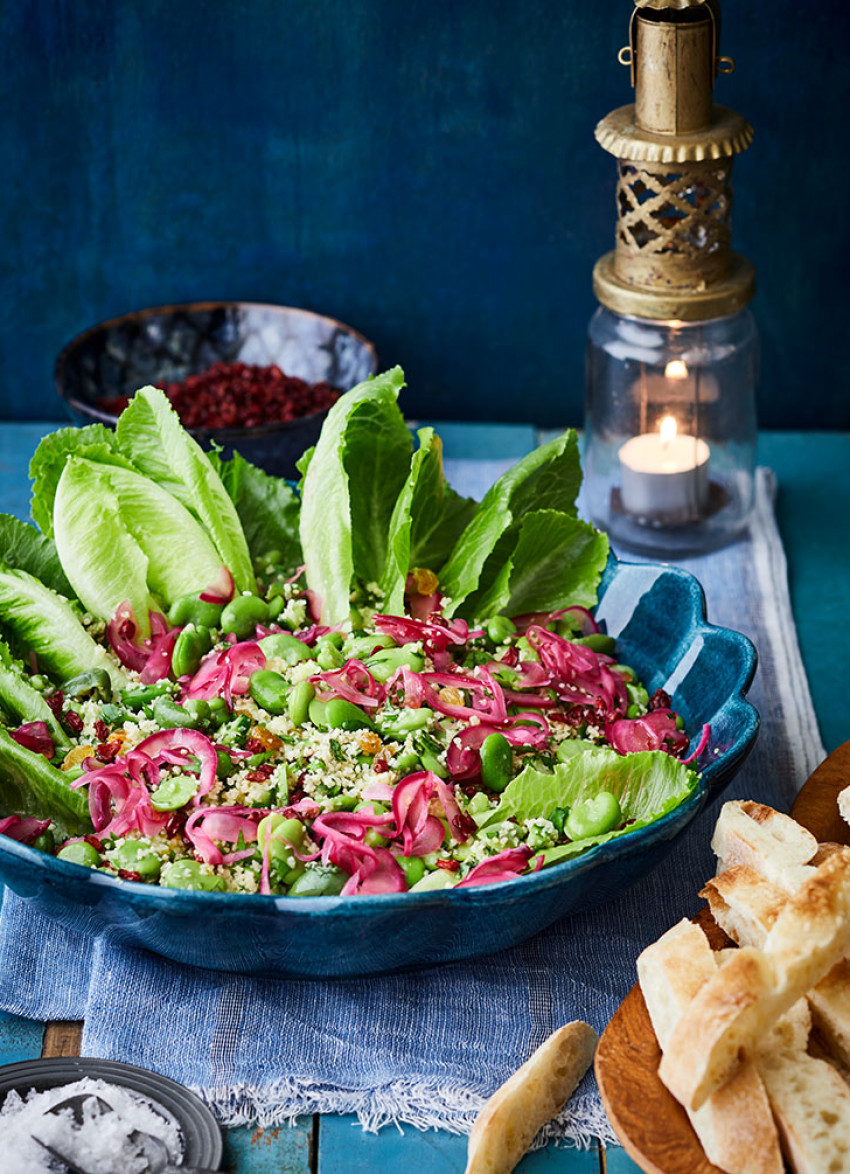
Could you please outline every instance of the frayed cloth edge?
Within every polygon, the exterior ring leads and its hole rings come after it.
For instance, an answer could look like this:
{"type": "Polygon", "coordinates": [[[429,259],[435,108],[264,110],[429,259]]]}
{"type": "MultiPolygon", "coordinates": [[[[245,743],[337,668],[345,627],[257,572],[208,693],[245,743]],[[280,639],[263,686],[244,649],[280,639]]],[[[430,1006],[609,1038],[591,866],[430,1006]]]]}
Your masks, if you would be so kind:
{"type": "MultiPolygon", "coordinates": [[[[254,1123],[263,1128],[294,1124],[298,1118],[315,1114],[353,1114],[364,1132],[376,1133],[392,1124],[402,1132],[405,1125],[422,1131],[439,1130],[461,1135],[470,1133],[476,1116],[487,1099],[470,1089],[445,1083],[399,1080],[376,1089],[352,1090],[307,1081],[285,1079],[266,1086],[242,1085],[222,1087],[192,1087],[225,1128],[254,1123]]],[[[581,1149],[600,1144],[618,1144],[598,1096],[591,1094],[573,1098],[561,1113],[541,1130],[531,1148],[538,1148],[551,1142],[581,1149]]]]}

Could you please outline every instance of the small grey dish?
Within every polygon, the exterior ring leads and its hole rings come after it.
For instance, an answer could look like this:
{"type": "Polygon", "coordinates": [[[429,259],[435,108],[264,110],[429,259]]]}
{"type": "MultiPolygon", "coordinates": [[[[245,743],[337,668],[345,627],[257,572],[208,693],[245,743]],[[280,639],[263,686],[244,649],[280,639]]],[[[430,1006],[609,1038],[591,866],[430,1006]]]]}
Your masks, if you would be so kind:
{"type": "Polygon", "coordinates": [[[212,1113],[195,1094],[171,1079],[133,1065],[92,1058],[56,1057],[24,1061],[0,1067],[0,1106],[8,1093],[14,1090],[22,1097],[33,1091],[39,1092],[70,1084],[85,1078],[101,1080],[139,1094],[171,1115],[179,1126],[183,1148],[180,1168],[189,1172],[194,1168],[201,1167],[208,1170],[218,1170],[222,1161],[223,1149],[221,1131],[212,1113]]]}
{"type": "MultiPolygon", "coordinates": [[[[378,372],[378,360],[373,344],[355,329],[335,319],[303,309],[278,305],[240,302],[203,302],[145,309],[106,321],[80,334],[65,346],[56,361],[54,374],[57,391],[71,419],[78,424],[115,424],[116,416],[100,406],[103,401],[130,395],[144,385],[181,381],[221,361],[263,366],[276,363],[285,373],[313,383],[326,382],[344,392],[378,372]]],[[[214,444],[221,446],[226,457],[238,450],[246,459],[277,476],[296,477],[295,461],[317,440],[327,408],[288,421],[249,428],[191,429],[192,434],[207,450],[214,444]]]]}

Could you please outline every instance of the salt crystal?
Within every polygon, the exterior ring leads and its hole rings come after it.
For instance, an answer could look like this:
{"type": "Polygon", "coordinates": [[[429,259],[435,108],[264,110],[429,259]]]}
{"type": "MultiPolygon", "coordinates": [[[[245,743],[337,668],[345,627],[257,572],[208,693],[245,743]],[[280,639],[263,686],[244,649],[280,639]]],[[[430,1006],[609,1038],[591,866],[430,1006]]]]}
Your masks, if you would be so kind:
{"type": "Polygon", "coordinates": [[[34,1138],[38,1138],[91,1174],[148,1174],[150,1166],[142,1141],[131,1139],[135,1132],[153,1135],[164,1143],[171,1163],[178,1166],[182,1161],[182,1141],[178,1122],[164,1107],[128,1089],[99,1080],[85,1079],[41,1092],[31,1090],[24,1099],[14,1090],[7,1095],[0,1109],[0,1133],[2,1137],[4,1174],[55,1174],[58,1165],[34,1138]],[[82,1123],[77,1123],[70,1108],[51,1115],[50,1110],[70,1097],[84,1095],[101,1098],[114,1111],[100,1113],[95,1099],[82,1103],[82,1123]]]}

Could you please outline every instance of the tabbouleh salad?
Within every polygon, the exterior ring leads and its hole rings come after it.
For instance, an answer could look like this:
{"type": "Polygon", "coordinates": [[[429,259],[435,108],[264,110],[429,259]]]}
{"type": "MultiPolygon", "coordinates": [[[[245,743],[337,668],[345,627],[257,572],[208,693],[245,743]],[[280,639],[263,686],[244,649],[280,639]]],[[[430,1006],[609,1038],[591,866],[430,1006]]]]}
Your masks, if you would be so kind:
{"type": "Polygon", "coordinates": [[[495,883],[556,863],[659,819],[691,794],[710,731],[689,735],[662,689],[650,695],[591,616],[608,551],[607,538],[575,515],[580,475],[575,433],[567,432],[508,469],[480,503],[460,497],[445,483],[439,437],[421,428],[416,449],[396,402],[404,378],[397,368],[344,394],[329,413],[318,444],[298,463],[303,478],[296,489],[241,459],[202,453],[156,388],[138,391],[112,432],[99,426],[62,430],[45,438],[32,461],[34,527],[0,516],[0,833],[71,862],[133,881],[186,889],[299,896],[393,893],[495,883]]]}

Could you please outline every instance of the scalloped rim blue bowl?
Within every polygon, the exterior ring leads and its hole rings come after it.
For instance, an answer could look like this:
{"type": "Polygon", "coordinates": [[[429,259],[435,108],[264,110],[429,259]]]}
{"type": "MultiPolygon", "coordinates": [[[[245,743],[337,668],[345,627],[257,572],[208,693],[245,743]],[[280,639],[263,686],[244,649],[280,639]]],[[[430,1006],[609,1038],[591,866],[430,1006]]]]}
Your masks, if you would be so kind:
{"type": "Polygon", "coordinates": [[[694,792],[678,807],[650,825],[561,864],[511,881],[469,889],[373,896],[301,898],[192,892],[123,881],[49,856],[0,836],[0,879],[42,911],[74,929],[149,949],[180,963],[250,974],[298,977],[344,977],[373,974],[478,956],[518,944],[562,916],[614,897],[660,862],[701,809],[727,785],[753,747],[759,726],[758,713],[745,696],[756,670],[757,652],[746,636],[707,623],[703,590],[694,576],[673,566],[622,563],[612,558],[604,572],[596,615],[605,628],[618,639],[622,662],[632,664],[649,688],[667,687],[693,734],[708,720],[712,722],[711,757],[694,792]]]}

